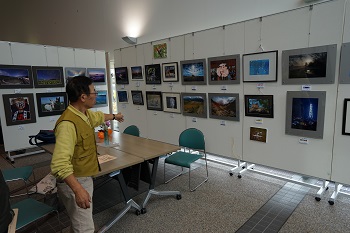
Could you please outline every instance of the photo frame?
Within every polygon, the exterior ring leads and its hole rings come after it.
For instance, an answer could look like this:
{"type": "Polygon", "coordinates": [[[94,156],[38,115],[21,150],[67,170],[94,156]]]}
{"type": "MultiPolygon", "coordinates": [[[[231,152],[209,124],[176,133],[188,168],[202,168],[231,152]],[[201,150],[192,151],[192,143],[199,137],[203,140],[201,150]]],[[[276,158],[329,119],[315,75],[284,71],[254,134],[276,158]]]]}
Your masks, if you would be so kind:
{"type": "Polygon", "coordinates": [[[332,45],[320,46],[315,47],[296,49],[282,51],[282,85],[309,84],[331,84],[335,82],[335,69],[336,61],[337,45],[336,44],[332,45]]]}
{"type": "Polygon", "coordinates": [[[243,56],[243,82],[277,82],[278,52],[277,50],[273,51],[261,52],[257,53],[245,54],[243,56]]]}
{"type": "Polygon", "coordinates": [[[66,85],[70,79],[77,76],[86,76],[86,68],[67,67],[65,69],[65,77],[66,85]]]}
{"type": "Polygon", "coordinates": [[[136,90],[132,90],[131,92],[133,104],[136,105],[144,105],[143,95],[142,91],[136,90]]]}
{"type": "Polygon", "coordinates": [[[229,55],[231,56],[226,56],[214,57],[208,58],[208,76],[209,84],[212,85],[238,84],[240,84],[240,55],[229,55]]]}
{"type": "Polygon", "coordinates": [[[250,127],[250,140],[266,143],[267,143],[267,130],[266,128],[254,127],[250,127]]]}
{"type": "Polygon", "coordinates": [[[350,103],[350,98],[346,98],[344,99],[343,112],[342,129],[342,135],[345,135],[350,136],[350,103]]]}
{"type": "Polygon", "coordinates": [[[116,67],[115,70],[115,76],[116,84],[129,84],[128,71],[127,67],[116,67]]]}
{"type": "Polygon", "coordinates": [[[121,103],[128,103],[128,94],[126,90],[121,90],[123,91],[117,91],[118,98],[118,102],[121,103]]]}
{"type": "Polygon", "coordinates": [[[95,86],[96,85],[105,85],[106,83],[106,73],[105,68],[87,68],[87,77],[91,78],[95,86]]]}
{"type": "Polygon", "coordinates": [[[0,65],[0,89],[16,89],[16,88],[20,89],[25,88],[33,88],[33,79],[32,70],[31,66],[8,65],[7,65],[0,65]]]}
{"type": "Polygon", "coordinates": [[[161,84],[161,68],[160,64],[151,64],[149,65],[145,65],[145,70],[146,84],[161,84]]]}
{"type": "Polygon", "coordinates": [[[167,58],[167,43],[160,43],[162,44],[157,44],[153,45],[153,49],[154,59],[160,59],[167,58]]]}
{"type": "Polygon", "coordinates": [[[163,110],[164,112],[177,113],[181,113],[181,98],[180,93],[164,92],[162,93],[163,99],[163,110]]]}
{"type": "Polygon", "coordinates": [[[209,118],[225,120],[232,121],[240,121],[239,94],[237,93],[208,93],[209,113],[209,118]]]}
{"type": "Polygon", "coordinates": [[[5,113],[6,123],[7,126],[18,125],[24,124],[35,123],[36,122],[36,118],[33,94],[29,93],[31,94],[3,94],[3,100],[5,113]]]}
{"type": "Polygon", "coordinates": [[[246,95],[244,96],[245,110],[245,116],[259,117],[268,118],[273,118],[274,116],[273,99],[273,95],[246,95]]]}
{"type": "Polygon", "coordinates": [[[174,62],[170,63],[163,63],[162,66],[162,74],[163,82],[177,82],[179,81],[178,74],[178,64],[177,62],[174,62]]]}
{"type": "Polygon", "coordinates": [[[131,72],[132,80],[143,80],[142,67],[143,66],[133,66],[135,67],[131,67],[131,72]]]}
{"type": "Polygon", "coordinates": [[[36,88],[47,88],[60,87],[64,87],[63,68],[61,67],[55,67],[37,66],[33,66],[32,69],[33,74],[34,86],[36,88]]]}
{"type": "Polygon", "coordinates": [[[182,86],[183,85],[205,85],[207,84],[206,71],[206,60],[204,59],[195,59],[197,60],[192,60],[180,61],[182,86]]]}
{"type": "Polygon", "coordinates": [[[146,96],[147,108],[148,110],[163,111],[162,96],[162,92],[152,91],[146,91],[146,96]]]}
{"type": "Polygon", "coordinates": [[[181,97],[182,113],[185,116],[197,117],[202,118],[207,118],[207,100],[206,93],[181,93],[181,97]]]}
{"type": "Polygon", "coordinates": [[[57,115],[61,115],[67,107],[68,105],[68,98],[66,92],[51,92],[49,93],[37,93],[36,96],[37,103],[38,115],[39,117],[52,116],[57,115]]]}
{"type": "Polygon", "coordinates": [[[291,135],[321,139],[323,138],[325,111],[326,91],[287,91],[287,100],[286,104],[287,108],[286,113],[286,119],[285,132],[287,135],[291,135]]]}
{"type": "Polygon", "coordinates": [[[346,43],[343,43],[341,49],[340,67],[339,78],[339,83],[342,84],[350,84],[350,65],[349,67],[350,61],[350,42],[346,43]]]}
{"type": "Polygon", "coordinates": [[[96,103],[94,107],[103,107],[108,106],[108,95],[107,90],[98,90],[97,92],[96,99],[96,103]]]}

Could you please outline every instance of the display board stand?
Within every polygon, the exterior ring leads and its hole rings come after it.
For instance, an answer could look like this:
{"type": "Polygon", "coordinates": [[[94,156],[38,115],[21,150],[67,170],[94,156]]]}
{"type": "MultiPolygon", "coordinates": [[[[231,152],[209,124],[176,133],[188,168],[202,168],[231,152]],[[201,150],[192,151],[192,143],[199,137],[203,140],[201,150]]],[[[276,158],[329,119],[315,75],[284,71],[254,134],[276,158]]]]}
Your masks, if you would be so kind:
{"type": "MultiPolygon", "coordinates": [[[[255,168],[255,164],[248,164],[248,162],[242,162],[239,167],[243,168],[242,169],[242,170],[238,172],[238,178],[241,178],[243,173],[250,171],[254,172],[267,176],[274,178],[275,178],[289,182],[290,182],[301,185],[306,186],[313,188],[317,188],[319,189],[317,193],[316,192],[315,200],[320,201],[321,199],[321,195],[327,190],[328,190],[329,181],[323,180],[322,186],[312,184],[298,180],[293,180],[293,179],[274,174],[262,171],[257,170],[253,169],[255,168]]],[[[232,171],[231,169],[230,173],[231,177],[233,174],[231,171],[232,171]]]]}
{"type": "Polygon", "coordinates": [[[341,191],[341,190],[343,186],[343,184],[337,183],[335,183],[335,189],[328,201],[328,202],[330,205],[334,205],[335,199],[337,198],[338,194],[342,194],[345,195],[350,196],[350,194],[346,192],[341,191]]]}
{"type": "MultiPolygon", "coordinates": [[[[20,154],[16,155],[11,155],[10,153],[12,152],[10,151],[7,152],[7,158],[12,162],[10,163],[14,163],[14,159],[17,158],[26,156],[40,153],[44,153],[46,151],[39,149],[41,150],[38,150],[30,152],[20,154]]],[[[28,148],[23,148],[26,149],[28,148]]]]}

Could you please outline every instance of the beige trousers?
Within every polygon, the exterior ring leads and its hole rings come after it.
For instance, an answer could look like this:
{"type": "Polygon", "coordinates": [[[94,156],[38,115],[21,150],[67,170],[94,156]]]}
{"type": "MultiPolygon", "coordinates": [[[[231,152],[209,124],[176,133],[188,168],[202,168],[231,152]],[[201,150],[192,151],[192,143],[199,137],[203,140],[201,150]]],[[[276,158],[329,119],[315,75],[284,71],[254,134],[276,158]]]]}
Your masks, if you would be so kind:
{"type": "MultiPolygon", "coordinates": [[[[76,204],[75,199],[75,195],[71,188],[67,184],[63,182],[64,183],[57,183],[58,195],[59,199],[61,200],[65,207],[70,218],[71,222],[71,228],[70,232],[79,233],[93,233],[95,228],[94,229],[94,225],[92,213],[93,207],[91,202],[90,208],[86,209],[81,208],[76,204]]],[[[91,177],[77,177],[78,182],[81,184],[84,189],[86,189],[92,199],[93,193],[93,181],[91,177]]]]}

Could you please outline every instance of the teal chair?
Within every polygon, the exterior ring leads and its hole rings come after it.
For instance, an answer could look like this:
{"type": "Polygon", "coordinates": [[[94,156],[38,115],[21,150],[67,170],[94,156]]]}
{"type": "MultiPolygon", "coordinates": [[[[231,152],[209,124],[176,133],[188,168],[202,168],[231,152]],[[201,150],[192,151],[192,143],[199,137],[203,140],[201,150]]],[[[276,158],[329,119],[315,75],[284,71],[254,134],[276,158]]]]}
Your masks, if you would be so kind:
{"type": "Polygon", "coordinates": [[[27,226],[30,226],[28,225],[34,223],[36,224],[36,228],[38,228],[37,223],[36,221],[45,217],[52,213],[57,213],[57,216],[59,224],[60,229],[61,231],[61,225],[58,211],[54,208],[44,203],[43,203],[31,198],[28,198],[23,200],[12,205],[11,206],[12,209],[18,209],[18,214],[17,218],[16,231],[21,229],[27,226]]]}
{"type": "Polygon", "coordinates": [[[164,181],[165,179],[165,168],[166,164],[170,164],[182,167],[182,172],[165,182],[166,183],[183,174],[183,169],[184,167],[189,169],[189,187],[190,191],[194,191],[205,182],[208,180],[208,175],[207,158],[205,148],[205,141],[203,133],[199,130],[194,128],[190,128],[185,130],[180,134],[179,139],[179,146],[183,148],[181,151],[176,152],[165,159],[164,164],[164,181]],[[191,189],[191,165],[195,162],[203,157],[205,162],[206,174],[204,181],[203,181],[195,187],[191,189]]]}
{"type": "Polygon", "coordinates": [[[21,167],[9,169],[6,169],[2,170],[5,182],[9,182],[22,180],[24,183],[26,189],[26,193],[25,194],[21,194],[10,196],[12,197],[24,195],[28,195],[32,193],[29,193],[28,185],[30,181],[29,180],[32,174],[35,182],[35,176],[33,172],[33,167],[31,166],[24,166],[26,167],[21,167]]]}
{"type": "Polygon", "coordinates": [[[140,132],[137,126],[133,125],[131,125],[127,127],[123,132],[123,133],[139,137],[140,136],[140,132]]]}

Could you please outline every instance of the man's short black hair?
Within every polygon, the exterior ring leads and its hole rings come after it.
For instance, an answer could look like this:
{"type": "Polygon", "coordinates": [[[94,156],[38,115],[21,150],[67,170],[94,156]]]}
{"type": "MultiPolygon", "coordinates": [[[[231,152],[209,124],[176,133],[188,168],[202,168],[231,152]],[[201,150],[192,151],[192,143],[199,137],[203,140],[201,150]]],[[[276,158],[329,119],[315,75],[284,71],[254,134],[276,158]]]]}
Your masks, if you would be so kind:
{"type": "Polygon", "coordinates": [[[66,86],[66,91],[70,102],[77,102],[80,97],[82,94],[86,94],[88,95],[90,94],[90,90],[89,87],[92,83],[92,79],[88,78],[90,77],[82,76],[77,76],[72,78],[68,81],[68,82],[66,86]]]}

